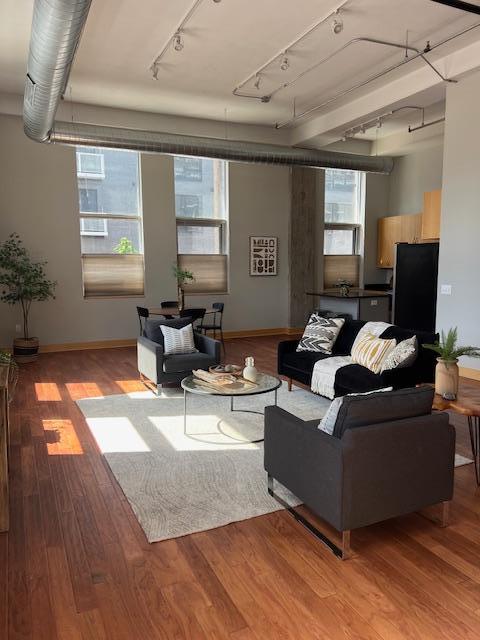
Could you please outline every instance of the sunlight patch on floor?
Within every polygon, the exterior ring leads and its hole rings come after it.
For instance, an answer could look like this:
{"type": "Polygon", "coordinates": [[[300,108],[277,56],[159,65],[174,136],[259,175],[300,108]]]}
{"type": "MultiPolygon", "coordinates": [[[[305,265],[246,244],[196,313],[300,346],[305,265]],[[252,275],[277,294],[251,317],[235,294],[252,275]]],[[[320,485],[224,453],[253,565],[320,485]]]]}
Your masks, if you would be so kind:
{"type": "Polygon", "coordinates": [[[139,434],[130,420],[126,417],[109,417],[87,418],[87,423],[102,453],[124,453],[147,452],[151,450],[139,434]]]}
{"type": "Polygon", "coordinates": [[[84,398],[89,397],[103,397],[103,394],[99,387],[96,383],[92,382],[81,382],[77,383],[67,383],[65,385],[70,396],[74,401],[84,398]]]}
{"type": "Polygon", "coordinates": [[[46,443],[47,443],[47,450],[49,455],[80,455],[84,453],[83,449],[77,436],[75,429],[71,420],[42,420],[46,443]]]}
{"type": "Polygon", "coordinates": [[[36,397],[38,401],[60,401],[62,400],[60,392],[57,384],[55,383],[38,382],[34,384],[36,397]]]}
{"type": "MultiPolygon", "coordinates": [[[[223,417],[213,414],[187,415],[187,435],[183,428],[184,421],[183,414],[176,416],[148,416],[150,421],[176,451],[219,451],[236,449],[245,450],[258,449],[258,444],[248,442],[250,436],[238,429],[233,422],[229,422],[228,418],[223,417]]],[[[252,439],[262,437],[261,431],[256,429],[252,439]]]]}

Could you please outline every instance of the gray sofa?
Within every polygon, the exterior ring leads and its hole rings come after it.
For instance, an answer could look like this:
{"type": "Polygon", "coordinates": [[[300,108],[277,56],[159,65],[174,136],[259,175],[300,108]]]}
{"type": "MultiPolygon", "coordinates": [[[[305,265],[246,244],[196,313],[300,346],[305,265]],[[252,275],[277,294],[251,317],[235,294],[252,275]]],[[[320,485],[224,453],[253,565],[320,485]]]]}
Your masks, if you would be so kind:
{"type": "Polygon", "coordinates": [[[266,407],[265,424],[264,466],[268,474],[269,493],[279,500],[299,520],[313,532],[341,558],[348,557],[350,531],[384,520],[412,512],[443,502],[443,524],[446,524],[449,503],[453,494],[455,432],[446,413],[432,413],[433,389],[424,387],[371,394],[367,396],[345,396],[332,435],[318,429],[319,419],[306,422],[278,407],[266,407]],[[316,514],[326,521],[342,534],[342,545],[338,547],[294,509],[290,508],[274,491],[274,480],[278,480],[316,514]]]}
{"type": "Polygon", "coordinates": [[[182,379],[191,374],[193,369],[206,369],[220,362],[221,342],[201,334],[194,332],[195,345],[199,352],[188,354],[164,355],[164,347],[163,336],[160,326],[165,325],[176,328],[181,328],[191,323],[191,318],[159,319],[148,318],[145,322],[143,333],[137,340],[137,364],[141,377],[151,381],[159,390],[161,385],[169,383],[179,383],[182,379]]]}

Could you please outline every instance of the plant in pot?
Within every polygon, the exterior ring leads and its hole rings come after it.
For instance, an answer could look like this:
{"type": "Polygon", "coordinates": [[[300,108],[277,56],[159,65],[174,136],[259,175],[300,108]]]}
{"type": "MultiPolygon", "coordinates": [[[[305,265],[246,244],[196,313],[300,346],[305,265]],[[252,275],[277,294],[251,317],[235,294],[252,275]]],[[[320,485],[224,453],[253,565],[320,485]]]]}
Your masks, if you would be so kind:
{"type": "Polygon", "coordinates": [[[424,347],[433,351],[438,354],[435,376],[435,392],[448,400],[455,400],[458,394],[459,376],[458,359],[462,356],[466,356],[475,358],[480,357],[480,349],[472,346],[457,346],[458,336],[457,327],[451,329],[446,333],[442,331],[440,340],[433,344],[423,344],[424,347]]]}
{"type": "Polygon", "coordinates": [[[176,278],[177,284],[178,307],[180,311],[184,309],[184,287],[186,283],[194,281],[194,276],[192,272],[186,269],[183,269],[173,262],[172,267],[172,271],[175,278],[176,278]]]}
{"type": "Polygon", "coordinates": [[[47,279],[45,272],[45,262],[36,262],[32,260],[28,252],[17,234],[11,234],[7,240],[0,246],[0,300],[12,305],[19,303],[21,305],[23,320],[23,338],[15,338],[13,352],[16,362],[29,362],[37,359],[39,342],[37,337],[31,337],[29,330],[29,317],[32,301],[44,301],[54,297],[56,283],[47,279]]]}

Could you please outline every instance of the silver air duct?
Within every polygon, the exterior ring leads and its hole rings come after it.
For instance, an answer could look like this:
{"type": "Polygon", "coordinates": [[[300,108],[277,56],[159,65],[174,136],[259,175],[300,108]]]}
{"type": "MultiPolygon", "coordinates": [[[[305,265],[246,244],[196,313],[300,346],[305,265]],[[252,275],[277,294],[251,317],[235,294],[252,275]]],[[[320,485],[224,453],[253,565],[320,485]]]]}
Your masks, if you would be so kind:
{"type": "Polygon", "coordinates": [[[48,141],[59,102],[65,89],[72,63],[91,4],[91,0],[35,0],[24,99],[23,115],[25,132],[28,137],[39,142],[48,141]]]}
{"type": "Polygon", "coordinates": [[[319,168],[335,168],[389,174],[393,167],[393,159],[386,157],[378,157],[238,141],[117,128],[112,127],[58,122],[53,124],[58,105],[67,83],[71,66],[90,7],[91,0],[35,0],[24,102],[24,130],[28,137],[39,142],[53,142],[66,144],[128,149],[142,152],[207,157],[242,162],[301,166],[319,168]]]}
{"type": "Polygon", "coordinates": [[[50,138],[52,142],[70,145],[93,146],[134,150],[142,152],[205,157],[241,162],[284,165],[292,165],[319,168],[337,168],[388,174],[393,170],[393,159],[388,157],[369,156],[266,144],[173,134],[150,131],[133,130],[104,126],[57,122],[50,138]]]}

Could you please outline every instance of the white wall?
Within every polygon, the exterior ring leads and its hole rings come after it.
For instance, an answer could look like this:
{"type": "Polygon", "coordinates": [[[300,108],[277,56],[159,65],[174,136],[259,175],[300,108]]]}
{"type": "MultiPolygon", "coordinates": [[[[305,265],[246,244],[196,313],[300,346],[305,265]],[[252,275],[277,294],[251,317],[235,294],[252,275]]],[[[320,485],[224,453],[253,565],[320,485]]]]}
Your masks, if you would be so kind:
{"type": "Polygon", "coordinates": [[[379,284],[385,282],[386,274],[385,270],[376,268],[377,259],[378,219],[388,215],[388,201],[391,178],[389,176],[374,174],[366,174],[365,212],[364,241],[364,256],[363,263],[364,283],[379,284]]]}
{"type": "MultiPolygon", "coordinates": [[[[453,293],[449,296],[439,294],[437,309],[437,329],[443,329],[458,326],[460,343],[480,346],[480,293],[479,289],[480,257],[479,244],[480,232],[480,130],[478,106],[480,102],[480,72],[464,78],[457,84],[447,86],[447,93],[441,231],[439,277],[439,291],[441,284],[451,284],[453,293]]],[[[479,361],[472,359],[462,359],[463,366],[480,369],[479,361]]]]}
{"type": "MultiPolygon", "coordinates": [[[[36,304],[32,307],[31,328],[44,345],[131,338],[139,333],[135,305],[156,305],[163,299],[175,298],[175,283],[171,274],[171,266],[176,254],[176,241],[174,211],[173,158],[154,155],[142,155],[142,187],[145,245],[145,298],[84,300],[82,292],[75,157],[74,148],[33,143],[24,136],[20,118],[0,115],[0,240],[17,231],[34,257],[48,260],[48,276],[58,281],[56,300],[36,304]]],[[[226,304],[226,330],[287,327],[288,309],[288,222],[290,202],[288,168],[231,164],[229,182],[231,235],[230,258],[230,294],[223,298],[226,304]],[[248,275],[248,235],[278,235],[280,248],[280,267],[278,277],[252,278],[248,275]]],[[[0,345],[8,346],[15,335],[15,324],[20,321],[20,310],[2,305],[0,309],[0,345]]],[[[202,299],[193,296],[186,302],[196,306],[200,302],[207,304],[217,297],[202,299]]]]}

